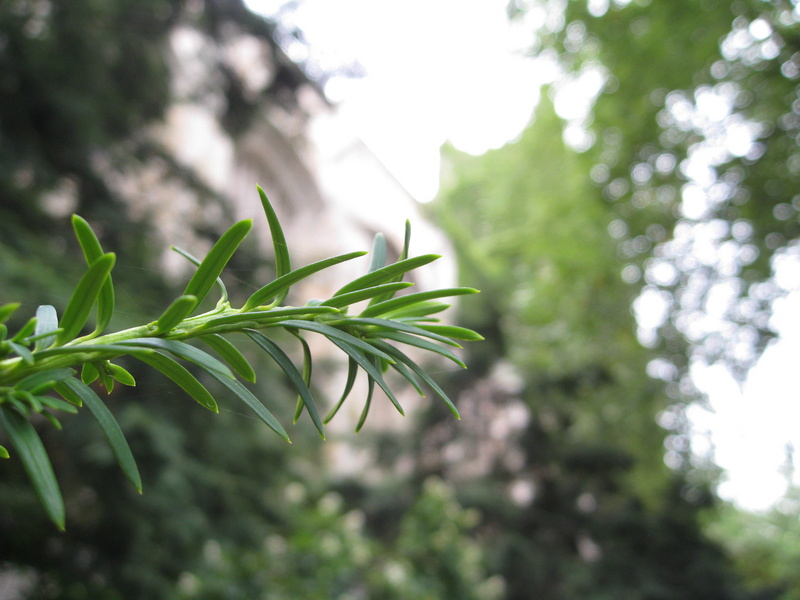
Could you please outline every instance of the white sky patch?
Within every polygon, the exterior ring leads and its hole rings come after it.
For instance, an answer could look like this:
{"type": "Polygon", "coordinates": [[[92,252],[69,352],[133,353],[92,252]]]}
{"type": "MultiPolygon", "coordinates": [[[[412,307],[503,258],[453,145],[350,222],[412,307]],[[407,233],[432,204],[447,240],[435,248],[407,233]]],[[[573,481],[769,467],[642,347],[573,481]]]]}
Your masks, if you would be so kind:
{"type": "Polygon", "coordinates": [[[651,285],[647,285],[633,303],[633,311],[636,317],[638,328],[637,334],[643,346],[652,347],[657,341],[657,331],[667,320],[672,303],[670,294],[651,285]]]}
{"type": "MultiPolygon", "coordinates": [[[[364,66],[367,76],[361,80],[332,80],[328,93],[340,102],[340,110],[353,124],[358,134],[414,196],[423,202],[432,199],[438,188],[440,146],[448,139],[461,150],[475,154],[499,147],[519,135],[529,122],[543,81],[553,77],[553,69],[522,56],[523,33],[507,21],[505,0],[462,1],[457,0],[306,0],[300,4],[293,17],[315,49],[348,59],[355,59],[364,66]]],[[[269,14],[283,3],[266,0],[250,0],[250,6],[269,14]]]]}
{"type": "Polygon", "coordinates": [[[597,96],[600,92],[605,82],[605,78],[600,68],[587,68],[576,77],[567,79],[562,83],[557,85],[557,91],[555,95],[556,111],[561,118],[568,121],[585,119],[591,110],[597,96]]]}
{"type": "Polygon", "coordinates": [[[564,140],[567,145],[576,151],[581,152],[588,150],[594,143],[594,135],[587,126],[587,122],[596,99],[605,84],[605,77],[599,67],[587,67],[576,77],[570,77],[562,76],[555,86],[554,103],[556,112],[566,123],[564,131],[564,140]]]}
{"type": "Polygon", "coordinates": [[[795,485],[800,485],[800,470],[789,473],[790,461],[797,463],[800,446],[800,388],[797,384],[797,372],[800,355],[800,258],[797,251],[790,250],[775,257],[776,283],[789,293],[775,302],[771,324],[779,333],[779,337],[769,346],[740,389],[726,369],[720,366],[695,365],[692,371],[693,380],[708,397],[708,408],[693,405],[688,412],[695,431],[693,449],[699,454],[705,454],[726,471],[725,480],[719,487],[720,496],[748,510],[767,510],[786,492],[790,478],[795,485]]]}
{"type": "MultiPolygon", "coordinates": [[[[787,456],[795,456],[794,450],[800,447],[800,431],[796,425],[800,420],[800,400],[796,383],[796,357],[800,355],[800,336],[795,333],[772,345],[751,372],[743,389],[739,389],[728,372],[722,367],[699,367],[692,372],[697,386],[708,394],[710,411],[694,405],[690,408],[689,415],[695,430],[694,450],[702,455],[704,447],[713,449],[711,459],[727,472],[718,491],[722,498],[733,501],[742,508],[749,510],[767,510],[787,489],[787,456]]],[[[794,484],[800,484],[800,480],[795,473],[794,484]]]]}

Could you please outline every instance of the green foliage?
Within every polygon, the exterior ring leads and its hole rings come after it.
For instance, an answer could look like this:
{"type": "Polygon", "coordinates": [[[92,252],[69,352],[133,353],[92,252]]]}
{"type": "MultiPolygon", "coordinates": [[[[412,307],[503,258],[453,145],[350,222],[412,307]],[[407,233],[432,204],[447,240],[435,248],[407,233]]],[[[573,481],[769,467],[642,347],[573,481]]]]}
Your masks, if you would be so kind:
{"type": "Polygon", "coordinates": [[[745,512],[730,505],[723,506],[709,523],[708,527],[711,537],[723,544],[730,554],[747,588],[755,592],[768,592],[770,597],[779,600],[797,600],[800,596],[800,574],[797,569],[800,559],[800,522],[797,517],[800,512],[800,491],[795,486],[774,508],[762,513],[745,512]]]}
{"type": "Polygon", "coordinates": [[[491,569],[505,580],[505,599],[514,600],[653,598],[733,599],[741,597],[735,575],[720,548],[703,536],[699,516],[709,500],[702,483],[664,465],[665,450],[672,465],[680,465],[688,446],[679,417],[668,431],[659,427],[657,418],[681,414],[675,403],[685,399],[669,395],[671,382],[650,378],[647,365],[659,355],[639,343],[631,307],[639,289],[622,278],[624,263],[608,227],[616,218],[613,206],[596,196],[582,157],[563,143],[561,121],[544,95],[531,124],[519,140],[477,158],[448,149],[448,178],[432,211],[454,242],[462,280],[477,283],[482,294],[462,307],[460,321],[486,335],[486,341],[469,349],[470,372],[454,372],[446,388],[467,418],[455,428],[441,407],[431,407],[420,427],[415,449],[417,469],[459,478],[461,503],[480,510],[483,547],[488,550],[491,569]]]}
{"type": "MultiPolygon", "coordinates": [[[[110,394],[117,382],[131,387],[137,384],[132,374],[113,362],[128,355],[160,371],[212,412],[218,412],[217,402],[205,386],[175,359],[181,359],[217,381],[252,410],[260,420],[287,442],[290,438],[281,424],[257,397],[235,377],[234,371],[248,381],[255,381],[255,371],[237,347],[221,335],[244,332],[280,366],[297,392],[317,431],[324,438],[323,425],[308,385],[312,358],[299,331],[313,332],[325,336],[366,372],[371,387],[374,381],[382,388],[401,414],[403,410],[381,373],[392,366],[402,375],[409,378],[408,366],[423,378],[459,417],[454,405],[415,362],[387,342],[400,342],[450,356],[463,367],[463,363],[439,343],[461,347],[447,337],[423,327],[429,320],[353,317],[346,314],[353,303],[400,290],[381,285],[437,258],[430,255],[382,266],[344,286],[326,302],[297,307],[276,306],[287,294],[289,285],[317,271],[318,267],[301,269],[302,275],[291,278],[289,255],[282,229],[263,191],[259,188],[278,258],[277,280],[253,294],[241,309],[232,307],[219,276],[251,228],[249,219],[235,224],[219,239],[199,265],[183,292],[156,320],[140,326],[101,335],[114,313],[114,295],[111,275],[115,254],[104,252],[87,222],[76,216],[72,222],[88,265],[59,321],[53,307],[45,305],[18,332],[0,341],[0,408],[4,426],[50,518],[63,530],[65,523],[64,505],[47,454],[31,422],[36,414],[45,416],[60,428],[56,415],[86,405],[99,423],[124,473],[141,493],[141,479],[128,444],[112,414],[88,384],[98,379],[110,394]],[[284,351],[264,333],[280,328],[292,331],[303,343],[305,367],[302,375],[284,351]],[[217,282],[221,290],[221,298],[211,310],[195,315],[196,310],[217,282]],[[79,337],[96,306],[97,326],[92,333],[79,337]],[[200,340],[212,348],[225,362],[192,345],[187,340],[200,340]],[[264,306],[260,303],[274,296],[272,304],[264,306]]],[[[454,288],[435,294],[410,295],[398,305],[410,309],[428,298],[476,292],[470,288],[454,288]]],[[[8,303],[0,311],[6,321],[19,306],[8,303]]],[[[461,338],[480,339],[480,335],[465,331],[461,338]]],[[[360,428],[368,412],[366,407],[359,423],[360,428]]]]}
{"type": "MultiPolygon", "coordinates": [[[[616,242],[616,252],[636,290],[663,301],[664,312],[643,338],[661,354],[654,364],[673,401],[692,401],[689,364],[719,361],[742,379],[773,335],[771,313],[777,299],[797,287],[795,279],[780,270],[782,261],[796,259],[800,233],[799,166],[800,94],[798,60],[800,23],[796,2],[749,0],[590,2],[583,0],[540,0],[534,3],[512,2],[513,12],[522,18],[528,10],[549,11],[549,17],[522,21],[540,25],[532,51],[558,60],[569,79],[591,71],[604,79],[588,114],[571,125],[586,132],[589,143],[574,155],[591,179],[586,192],[605,213],[616,242]]],[[[749,515],[728,507],[705,527],[731,553],[752,597],[775,598],[796,593],[796,556],[792,535],[797,517],[796,506],[785,514],[749,515]]],[[[690,447],[687,439],[672,435],[666,439],[669,458],[690,447]]],[[[673,429],[684,420],[678,405],[663,414],[673,429]]]]}
{"type": "Polygon", "coordinates": [[[396,558],[387,560],[383,569],[373,571],[371,579],[375,588],[375,596],[399,600],[454,598],[469,600],[488,600],[502,597],[504,590],[503,580],[499,576],[485,577],[487,554],[474,536],[466,538],[465,533],[475,529],[480,524],[480,514],[476,509],[464,509],[458,501],[453,487],[439,479],[433,478],[424,481],[420,495],[401,521],[395,544],[396,558]]]}
{"type": "Polygon", "coordinates": [[[432,479],[426,482],[415,502],[397,518],[398,534],[383,540],[370,530],[368,520],[362,510],[346,507],[339,493],[330,491],[317,498],[308,498],[308,491],[298,482],[285,488],[280,524],[255,548],[227,547],[212,539],[205,543],[202,565],[181,574],[178,583],[178,598],[184,600],[225,599],[258,597],[267,600],[289,598],[325,599],[330,598],[383,598],[387,600],[435,600],[446,598],[465,600],[492,600],[502,598],[502,582],[496,577],[487,576],[484,556],[479,544],[470,535],[478,521],[478,514],[459,505],[451,487],[440,480],[432,479]]]}
{"type": "Polygon", "coordinates": [[[561,123],[548,100],[542,100],[532,125],[519,141],[477,158],[452,152],[447,157],[459,177],[448,184],[435,209],[437,218],[455,242],[462,279],[477,282],[483,293],[473,301],[464,305],[461,318],[480,331],[492,333],[488,342],[474,349],[472,366],[491,364],[501,355],[511,362],[538,393],[535,406],[574,416],[574,434],[576,442],[600,439],[631,445],[638,455],[637,469],[644,475],[662,473],[663,441],[653,434],[654,418],[669,402],[662,389],[644,374],[652,354],[642,348],[636,337],[636,324],[629,308],[638,290],[623,280],[614,242],[606,229],[613,216],[591,195],[591,185],[580,160],[561,140],[561,123]]]}
{"type": "MultiPolygon", "coordinates": [[[[770,304],[784,292],[774,278],[775,259],[786,253],[794,254],[800,229],[798,188],[798,99],[800,95],[796,62],[800,41],[795,3],[784,0],[638,2],[538,1],[536,9],[549,11],[554,18],[542,19],[534,52],[556,56],[570,78],[592,70],[605,80],[588,116],[577,126],[586,129],[593,142],[583,154],[585,172],[592,174],[592,194],[606,203],[618,221],[616,228],[620,256],[643,281],[669,299],[669,311],[658,331],[665,359],[684,371],[692,354],[708,361],[720,360],[742,377],[773,335],[769,322],[770,304]],[[703,300],[724,289],[731,299],[715,308],[714,320],[724,320],[724,327],[701,326],[710,309],[703,300]]],[[[532,5],[519,2],[515,13],[524,14],[532,5]]]]}
{"type": "MultiPolygon", "coordinates": [[[[108,178],[108,167],[125,170],[143,165],[157,166],[170,182],[180,181],[201,199],[216,199],[216,193],[182,164],[146,130],[161,120],[174,98],[171,43],[177,30],[192,29],[213,43],[226,41],[238,35],[248,35],[274,50],[276,57],[270,79],[254,96],[247,93],[246,76],[231,68],[222,54],[198,56],[209,76],[196,94],[212,96],[220,101],[220,125],[233,136],[248,130],[254,115],[262,115],[264,106],[278,104],[290,106],[296,101],[296,90],[309,81],[302,68],[283,57],[275,24],[249,11],[244,0],[204,0],[194,3],[177,0],[55,0],[45,3],[14,0],[0,3],[0,27],[4,40],[0,54],[0,70],[3,76],[3,109],[0,113],[0,194],[2,198],[0,232],[17,248],[25,247],[23,232],[47,233],[54,217],[45,201],[47,193],[68,187],[78,203],[74,210],[95,223],[127,221],[127,206],[108,178]]],[[[140,242],[109,232],[117,249],[128,243],[136,247],[140,242]]]]}
{"type": "MultiPolygon", "coordinates": [[[[150,340],[161,338],[227,293],[253,303],[214,322],[219,328],[255,327],[298,360],[297,369],[316,398],[322,394],[309,379],[312,357],[295,352],[305,341],[279,332],[286,329],[268,320],[305,319],[311,307],[272,307],[253,324],[248,313],[262,312],[294,283],[362,253],[353,253],[306,266],[293,264],[266,286],[254,278],[270,268],[245,240],[223,273],[227,287],[212,288],[201,309],[165,276],[158,261],[163,244],[155,233],[157,223],[117,183],[147,175],[148,193],[177,187],[199,201],[183,225],[188,235],[214,242],[229,208],[199,174],[187,168],[151,132],[162,130],[164,111],[174,102],[193,101],[217,107],[220,127],[233,136],[252,133],[253,116],[260,120],[275,107],[292,110],[297,90],[310,84],[304,73],[280,48],[292,28],[252,15],[242,0],[121,0],[54,0],[50,2],[0,1],[2,100],[0,108],[0,297],[0,329],[12,350],[2,358],[35,357],[48,346],[59,317],[88,266],[112,248],[118,260],[98,295],[97,306],[112,322],[95,312],[78,334],[98,345],[98,336],[151,322],[150,340]],[[171,40],[187,31],[205,39],[210,49],[194,56],[207,76],[189,96],[173,97],[171,40]],[[263,89],[249,87],[249,74],[230,67],[226,47],[241,36],[258,42],[273,59],[263,89]],[[62,215],[69,209],[90,221],[100,242],[87,241],[87,227],[74,220],[77,245],[62,215]],[[12,339],[34,312],[37,318],[30,345],[12,339]],[[43,301],[55,307],[36,310],[43,301]]],[[[16,569],[33,579],[29,597],[77,600],[172,598],[181,573],[204,567],[197,558],[208,539],[218,540],[224,550],[259,547],[280,514],[286,482],[310,478],[324,486],[329,471],[311,419],[302,418],[291,432],[293,447],[264,432],[261,419],[238,401],[293,399],[297,391],[268,354],[242,334],[208,333],[197,337],[199,349],[228,366],[245,384],[230,391],[208,371],[161,347],[135,345],[136,355],[74,366],[98,402],[108,407],[124,433],[147,493],[141,495],[127,482],[115,453],[90,409],[71,415],[53,410],[65,427],[61,432],[33,413],[30,421],[48,454],[64,498],[68,532],[57,531],[40,507],[18,451],[0,433],[13,458],[0,462],[0,569],[16,569]],[[191,398],[210,410],[197,410],[184,399],[191,398]],[[114,391],[100,394],[98,385],[114,391]]],[[[400,283],[391,280],[384,289],[365,289],[326,300],[331,316],[360,297],[400,290],[400,283]]],[[[423,302],[399,314],[376,315],[384,319],[428,317],[436,312],[423,302]]],[[[283,426],[291,418],[293,403],[273,402],[268,408],[283,426]]],[[[77,393],[58,383],[59,393],[42,392],[41,397],[58,395],[91,408],[77,393]]],[[[328,355],[314,360],[315,379],[329,367],[328,355]]],[[[303,540],[307,548],[317,539],[309,521],[303,540]]],[[[369,271],[383,267],[387,259],[375,252],[369,271]]],[[[390,367],[418,379],[402,362],[390,367]]],[[[307,339],[319,334],[292,328],[307,339]]],[[[362,368],[348,356],[353,375],[362,368]]],[[[203,262],[175,249],[197,265],[203,262]]]]}

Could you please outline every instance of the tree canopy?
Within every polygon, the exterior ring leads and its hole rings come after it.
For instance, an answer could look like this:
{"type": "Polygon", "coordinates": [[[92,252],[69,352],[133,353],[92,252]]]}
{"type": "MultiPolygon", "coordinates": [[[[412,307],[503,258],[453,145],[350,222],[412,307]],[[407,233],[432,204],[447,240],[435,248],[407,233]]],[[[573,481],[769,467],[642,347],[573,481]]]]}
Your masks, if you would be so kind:
{"type": "Polygon", "coordinates": [[[773,278],[777,257],[794,254],[800,204],[793,191],[797,183],[797,10],[792,2],[737,1],[619,2],[512,2],[509,11],[518,19],[542,10],[551,18],[541,19],[534,53],[553,52],[568,75],[576,78],[591,71],[603,77],[600,92],[583,123],[592,141],[584,155],[598,194],[619,218],[620,258],[637,267],[651,299],[659,298],[666,316],[657,327],[668,358],[682,369],[687,361],[681,343],[688,341],[691,355],[709,362],[721,360],[740,376],[750,366],[772,334],[768,321],[770,304],[784,292],[773,278]]]}
{"type": "MultiPolygon", "coordinates": [[[[450,180],[432,212],[456,244],[460,276],[476,281],[483,293],[461,311],[465,321],[483,332],[488,341],[469,351],[473,371],[455,379],[464,413],[482,416],[455,428],[443,423],[453,437],[441,447],[439,469],[462,483],[464,501],[482,510],[497,566],[508,583],[507,598],[641,597],[736,598],[736,583],[722,552],[703,536],[698,516],[712,496],[701,480],[689,478],[681,468],[689,458],[682,423],[673,422],[669,431],[657,426],[668,421],[674,402],[665,383],[648,376],[648,366],[659,354],[640,345],[631,308],[639,287],[623,279],[616,241],[608,232],[617,215],[594,196],[592,181],[579,155],[562,142],[562,124],[546,96],[539,104],[533,123],[518,141],[478,158],[448,151],[450,180]],[[459,447],[462,459],[483,465],[466,471],[446,458],[459,447]],[[494,428],[505,433],[493,441],[494,428]]],[[[424,440],[419,451],[421,465],[430,464],[431,449],[424,440]]]]}

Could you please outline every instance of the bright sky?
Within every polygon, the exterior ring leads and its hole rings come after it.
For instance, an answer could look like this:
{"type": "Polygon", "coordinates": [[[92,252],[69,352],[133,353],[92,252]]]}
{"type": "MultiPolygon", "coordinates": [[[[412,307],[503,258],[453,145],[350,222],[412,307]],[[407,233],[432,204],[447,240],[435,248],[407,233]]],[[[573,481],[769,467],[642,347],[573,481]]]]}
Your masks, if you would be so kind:
{"type": "MultiPolygon", "coordinates": [[[[516,137],[529,121],[543,83],[554,81],[553,66],[521,57],[520,52],[529,42],[524,29],[510,27],[505,14],[506,0],[301,0],[292,14],[312,45],[327,52],[333,62],[346,62],[356,57],[368,75],[361,80],[333,80],[326,91],[360,136],[419,201],[432,200],[438,188],[440,146],[448,139],[461,150],[477,154],[500,146],[516,137]]],[[[693,444],[701,455],[713,448],[714,461],[727,470],[727,480],[720,488],[721,495],[752,511],[767,507],[783,493],[787,479],[780,472],[786,461],[787,442],[800,449],[800,404],[792,377],[800,351],[800,323],[791,318],[800,303],[800,292],[778,309],[775,319],[781,324],[783,339],[768,350],[742,390],[720,368],[694,370],[698,386],[709,394],[709,408],[691,407],[690,416],[697,429],[693,444]]],[[[556,98],[559,115],[576,123],[587,109],[586,94],[575,93],[574,86],[597,93],[596,73],[586,74],[591,81],[577,82],[556,98]],[[579,100],[568,105],[563,98],[579,100]]],[[[272,15],[286,0],[248,0],[251,8],[272,15]]]]}
{"type": "MultiPolygon", "coordinates": [[[[331,54],[331,61],[357,59],[363,65],[368,76],[359,80],[335,80],[325,91],[333,100],[341,100],[340,111],[351,121],[361,137],[416,198],[424,202],[433,198],[438,187],[440,146],[448,139],[463,151],[478,153],[500,146],[520,133],[531,117],[545,73],[543,69],[513,51],[525,45],[508,23],[505,12],[506,0],[304,0],[293,14],[312,45],[331,54]]],[[[248,5],[269,14],[281,0],[249,0],[248,5]]]]}
{"type": "MultiPolygon", "coordinates": [[[[689,415],[695,429],[692,449],[701,456],[709,452],[715,463],[727,471],[718,491],[721,497],[734,501],[743,508],[751,510],[766,510],[787,491],[787,452],[796,460],[800,442],[800,405],[797,382],[798,358],[800,354],[800,322],[798,315],[800,304],[800,291],[795,291],[776,303],[772,323],[781,336],[770,345],[741,388],[724,368],[719,366],[702,366],[693,370],[694,379],[699,388],[708,394],[708,408],[694,406],[689,409],[689,415]]],[[[800,280],[800,260],[796,260],[791,268],[795,290],[800,280]]],[[[800,485],[800,472],[794,472],[793,483],[800,485]]]]}

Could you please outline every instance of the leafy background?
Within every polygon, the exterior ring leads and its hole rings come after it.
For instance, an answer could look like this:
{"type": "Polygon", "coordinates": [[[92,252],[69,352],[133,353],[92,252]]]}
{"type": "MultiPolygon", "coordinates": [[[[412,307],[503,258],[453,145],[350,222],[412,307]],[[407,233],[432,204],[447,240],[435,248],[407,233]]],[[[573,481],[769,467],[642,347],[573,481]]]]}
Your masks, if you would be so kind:
{"type": "MultiPolygon", "coordinates": [[[[69,529],[60,535],[42,513],[18,461],[0,462],[0,560],[3,578],[31,598],[280,597],[403,598],[797,598],[800,591],[796,573],[796,489],[770,514],[746,514],[716,499],[717,469],[691,454],[684,408],[701,398],[687,376],[691,358],[720,361],[743,374],[770,338],[768,311],[782,292],[773,282],[773,257],[794,252],[796,233],[796,13],[789,1],[572,2],[513,2],[512,19],[543,8],[564,14],[539,31],[530,53],[555,55],[568,74],[598,68],[609,77],[584,125],[596,141],[582,153],[563,143],[563,124],[545,95],[530,126],[516,142],[477,158],[444,148],[447,167],[440,195],[428,212],[456,247],[461,282],[483,291],[461,304],[458,322],[487,337],[464,357],[471,369],[443,377],[463,416],[458,423],[441,404],[427,403],[402,431],[365,428],[354,443],[369,459],[369,476],[343,476],[307,423],[294,434],[290,449],[240,412],[206,413],[162,378],[131,366],[138,387],[116,390],[107,400],[129,439],[145,483],[142,497],[126,484],[94,421],[82,414],[65,420],[63,432],[40,428],[64,492],[69,529]],[[684,161],[715,140],[696,108],[703,94],[732,95],[730,114],[757,124],[756,153],[718,153],[699,181],[684,161]],[[630,307],[646,285],[666,291],[671,311],[651,343],[642,345],[630,307]],[[692,328],[719,283],[735,291],[719,332],[692,328]],[[719,261],[704,264],[688,260],[708,223],[716,224],[719,261]],[[681,192],[689,182],[702,187],[714,201],[688,214],[681,192]],[[676,276],[654,285],[648,270],[664,262],[674,265],[676,276]],[[757,20],[770,26],[766,37],[753,36],[757,20]],[[668,367],[652,378],[647,367],[655,360],[668,367]]],[[[240,2],[23,2],[0,4],[0,87],[0,273],[3,302],[20,300],[30,313],[46,302],[62,310],[84,267],[63,211],[53,210],[53,190],[69,189],[70,207],[96,226],[104,247],[130,258],[115,277],[121,289],[116,327],[159,313],[186,285],[162,270],[157,222],[126,204],[108,175],[159,165],[162,185],[179,185],[210,210],[185,221],[197,240],[214,240],[223,232],[230,207],[149,133],[163,119],[171,98],[169,34],[187,24],[218,45],[232,32],[253,35],[273,48],[277,68],[255,97],[219,55],[209,56],[204,83],[217,103],[219,125],[233,140],[245,133],[257,114],[296,110],[300,88],[315,79],[313,65],[286,62],[278,33],[302,34],[255,16],[240,2]]],[[[272,398],[279,418],[291,419],[293,393],[272,366],[257,363],[260,390],[272,398]]],[[[253,244],[231,266],[237,277],[231,296],[244,297],[257,285],[254,266],[270,260],[253,244]]]]}

